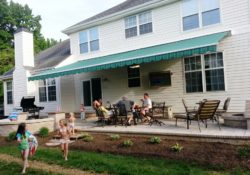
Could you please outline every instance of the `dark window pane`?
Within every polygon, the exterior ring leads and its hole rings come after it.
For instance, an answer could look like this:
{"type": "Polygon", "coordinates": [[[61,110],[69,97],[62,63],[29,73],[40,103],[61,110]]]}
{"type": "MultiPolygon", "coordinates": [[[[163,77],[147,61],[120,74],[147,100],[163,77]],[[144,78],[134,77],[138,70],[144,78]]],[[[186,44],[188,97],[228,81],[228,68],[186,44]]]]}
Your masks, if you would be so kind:
{"type": "Polygon", "coordinates": [[[91,41],[90,44],[90,51],[98,51],[99,49],[99,40],[93,40],[95,41],[91,41]]]}
{"type": "Polygon", "coordinates": [[[81,55],[83,53],[88,53],[88,43],[83,43],[81,44],[80,45],[80,51],[81,55]]]}
{"type": "Polygon", "coordinates": [[[152,31],[152,23],[150,23],[146,24],[140,25],[140,34],[143,35],[141,34],[151,33],[152,31]]]}
{"type": "Polygon", "coordinates": [[[224,70],[222,69],[216,69],[212,70],[207,70],[206,73],[206,85],[207,91],[214,91],[225,90],[224,75],[224,70]]]}
{"type": "Polygon", "coordinates": [[[198,14],[194,14],[196,15],[186,16],[188,17],[183,17],[183,29],[184,31],[194,29],[199,27],[199,18],[198,14]]]}
{"type": "Polygon", "coordinates": [[[136,78],[140,77],[140,68],[128,68],[128,78],[131,78],[138,77],[136,78]]]}
{"type": "Polygon", "coordinates": [[[84,98],[83,96],[84,104],[86,106],[91,106],[91,94],[90,81],[84,81],[83,84],[83,94],[84,98]]]}
{"type": "Polygon", "coordinates": [[[12,91],[8,91],[7,94],[7,104],[13,104],[13,98],[12,91]]]}
{"type": "Polygon", "coordinates": [[[191,72],[185,73],[186,83],[186,91],[187,93],[196,92],[203,92],[202,79],[202,72],[200,71],[196,71],[198,72],[191,72]]]}
{"type": "Polygon", "coordinates": [[[128,79],[128,87],[140,87],[140,78],[134,78],[132,79],[128,79]]]}
{"type": "Polygon", "coordinates": [[[39,87],[39,101],[42,102],[46,102],[47,101],[46,88],[47,87],[39,87]]]}
{"type": "Polygon", "coordinates": [[[48,101],[56,101],[56,86],[49,86],[48,89],[48,101]]]}
{"type": "Polygon", "coordinates": [[[213,9],[215,10],[207,11],[202,13],[202,20],[203,26],[206,26],[214,24],[220,23],[220,10],[218,9],[213,9]]]}
{"type": "Polygon", "coordinates": [[[125,33],[127,39],[128,38],[132,37],[137,36],[137,27],[135,27],[131,28],[125,29],[125,33]]]}

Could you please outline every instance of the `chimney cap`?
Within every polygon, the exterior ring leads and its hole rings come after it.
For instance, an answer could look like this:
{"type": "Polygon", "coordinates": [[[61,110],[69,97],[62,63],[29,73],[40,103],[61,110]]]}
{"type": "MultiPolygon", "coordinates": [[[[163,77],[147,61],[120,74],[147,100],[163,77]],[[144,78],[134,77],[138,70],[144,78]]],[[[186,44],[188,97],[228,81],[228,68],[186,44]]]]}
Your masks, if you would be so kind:
{"type": "Polygon", "coordinates": [[[31,33],[33,32],[29,31],[30,30],[24,27],[20,27],[22,28],[18,28],[14,34],[15,34],[22,32],[26,32],[31,33]]]}

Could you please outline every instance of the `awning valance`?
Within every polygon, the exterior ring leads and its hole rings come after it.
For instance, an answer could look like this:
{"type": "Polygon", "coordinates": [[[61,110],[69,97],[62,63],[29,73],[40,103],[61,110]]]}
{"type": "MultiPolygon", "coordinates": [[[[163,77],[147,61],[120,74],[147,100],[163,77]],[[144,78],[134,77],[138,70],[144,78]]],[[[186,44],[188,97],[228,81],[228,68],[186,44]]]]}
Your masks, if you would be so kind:
{"type": "Polygon", "coordinates": [[[90,72],[110,69],[128,66],[132,65],[159,61],[164,60],[168,60],[177,58],[181,58],[191,56],[197,54],[203,54],[209,52],[216,52],[218,43],[224,38],[231,33],[227,31],[228,32],[224,32],[208,35],[198,37],[165,44],[148,47],[121,53],[104,56],[75,62],[75,63],[55,69],[49,70],[33,75],[29,77],[29,81],[39,80],[44,79],[53,78],[67,75],[78,74],[86,72],[90,72]]]}

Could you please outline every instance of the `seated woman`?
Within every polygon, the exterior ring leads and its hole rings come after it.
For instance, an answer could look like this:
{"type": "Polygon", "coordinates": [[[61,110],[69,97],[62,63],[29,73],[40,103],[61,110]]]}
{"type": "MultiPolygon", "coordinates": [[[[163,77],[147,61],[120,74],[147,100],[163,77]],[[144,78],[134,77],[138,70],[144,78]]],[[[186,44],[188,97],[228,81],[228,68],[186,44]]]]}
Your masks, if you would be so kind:
{"type": "Polygon", "coordinates": [[[99,110],[104,113],[105,118],[106,117],[110,117],[114,114],[112,112],[107,110],[102,104],[102,99],[97,99],[99,100],[95,100],[93,103],[93,107],[95,110],[99,110]]]}

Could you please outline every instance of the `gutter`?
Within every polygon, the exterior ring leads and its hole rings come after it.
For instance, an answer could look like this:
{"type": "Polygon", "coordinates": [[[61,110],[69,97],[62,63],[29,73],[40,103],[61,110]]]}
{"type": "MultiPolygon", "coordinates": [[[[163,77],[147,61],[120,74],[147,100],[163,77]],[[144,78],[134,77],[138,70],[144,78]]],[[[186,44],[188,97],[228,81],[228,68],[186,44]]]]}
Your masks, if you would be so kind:
{"type": "Polygon", "coordinates": [[[97,19],[83,24],[75,25],[72,26],[63,30],[62,32],[68,35],[79,31],[82,30],[96,26],[103,24],[120,19],[127,16],[137,13],[155,8],[161,6],[175,2],[180,0],[155,0],[155,1],[147,3],[134,7],[130,8],[126,10],[109,15],[102,18],[97,19]]]}

